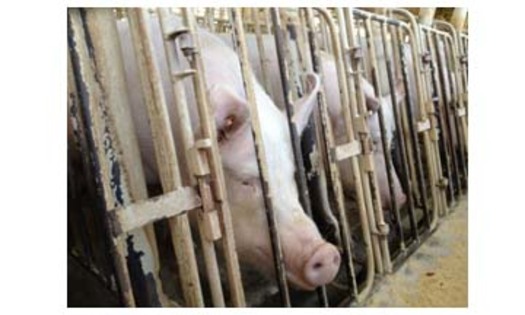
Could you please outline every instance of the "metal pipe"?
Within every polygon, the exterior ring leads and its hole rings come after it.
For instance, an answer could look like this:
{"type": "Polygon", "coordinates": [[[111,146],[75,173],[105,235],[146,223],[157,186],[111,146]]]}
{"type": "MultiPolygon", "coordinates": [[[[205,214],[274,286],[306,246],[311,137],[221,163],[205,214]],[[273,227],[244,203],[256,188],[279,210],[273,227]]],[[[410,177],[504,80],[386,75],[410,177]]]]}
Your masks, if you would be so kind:
{"type": "Polygon", "coordinates": [[[448,209],[446,195],[447,191],[453,199],[453,192],[450,190],[452,186],[451,184],[445,184],[444,181],[451,178],[449,164],[450,159],[446,150],[446,138],[443,131],[444,127],[442,118],[443,98],[441,86],[441,82],[438,77],[438,72],[436,63],[437,55],[436,49],[431,38],[434,33],[430,29],[426,29],[425,44],[426,42],[427,51],[430,53],[429,72],[430,77],[429,82],[433,92],[433,99],[438,98],[433,103],[435,112],[436,126],[441,133],[442,136],[434,140],[437,146],[436,151],[438,154],[437,162],[438,169],[438,173],[440,177],[444,175],[446,177],[440,179],[442,184],[438,187],[446,194],[442,194],[443,200],[442,215],[446,215],[448,213],[448,209]],[[443,163],[445,167],[443,172],[443,163]]]}
{"type": "Polygon", "coordinates": [[[439,112],[438,110],[440,129],[442,135],[440,145],[440,149],[442,153],[442,164],[444,164],[445,177],[449,179],[447,187],[448,188],[447,193],[451,203],[455,203],[454,188],[455,184],[453,178],[457,173],[452,173],[452,168],[455,161],[453,160],[454,156],[451,157],[453,149],[450,150],[451,146],[450,142],[451,138],[445,117],[448,112],[447,108],[449,103],[447,92],[445,69],[443,63],[444,59],[439,44],[444,44],[444,37],[449,36],[448,34],[443,35],[433,32],[433,41],[428,39],[431,49],[432,47],[434,75],[434,81],[436,82],[438,91],[439,99],[439,112]],[[443,40],[439,41],[441,37],[443,40]]]}
{"type": "Polygon", "coordinates": [[[468,12],[468,8],[455,8],[453,12],[453,14],[450,21],[451,23],[458,32],[462,32],[463,30],[464,25],[466,21],[466,17],[468,12]]]}
{"type": "MultiPolygon", "coordinates": [[[[367,270],[365,284],[361,291],[356,297],[358,303],[364,300],[369,294],[373,284],[374,270],[374,257],[373,246],[370,228],[372,222],[368,221],[367,212],[373,213],[372,209],[367,209],[367,204],[363,190],[369,191],[369,186],[364,186],[367,180],[362,178],[362,170],[359,166],[359,159],[352,156],[351,160],[353,171],[355,175],[356,193],[360,219],[362,223],[362,228],[363,240],[365,247],[367,259],[367,270]]],[[[350,96],[350,111],[353,115],[357,119],[359,102],[364,99],[357,99],[356,84],[359,92],[363,92],[360,88],[361,78],[358,71],[350,71],[359,68],[359,61],[356,61],[356,67],[353,67],[352,62],[348,57],[343,58],[350,96]]],[[[348,38],[353,48],[355,38],[353,31],[353,21],[350,16],[348,7],[344,12],[342,9],[337,9],[337,14],[340,25],[341,43],[345,52],[350,50],[348,38]]],[[[349,125],[347,120],[346,125],[348,132],[352,140],[356,139],[352,129],[353,125],[349,125]]],[[[366,125],[363,131],[361,129],[361,140],[365,139],[362,134],[367,132],[366,125]]]]}
{"type": "Polygon", "coordinates": [[[270,61],[267,55],[264,43],[260,22],[259,16],[260,10],[259,8],[254,8],[253,12],[254,16],[256,38],[260,61],[262,80],[264,84],[266,90],[274,100],[274,94],[270,80],[269,73],[270,72],[269,67],[270,61]]]}
{"type": "MultiPolygon", "coordinates": [[[[128,13],[135,52],[137,56],[142,84],[152,131],[155,154],[163,191],[168,192],[177,189],[182,186],[178,164],[165,97],[156,58],[152,44],[150,28],[148,21],[147,11],[139,8],[128,9],[128,13]]],[[[172,234],[172,241],[178,262],[181,279],[181,286],[184,292],[184,300],[188,306],[204,306],[200,284],[190,227],[187,215],[183,214],[169,219],[169,223],[172,234]]]]}
{"type": "Polygon", "coordinates": [[[432,48],[429,41],[429,29],[423,25],[420,25],[421,34],[424,38],[421,43],[426,55],[424,58],[423,63],[424,68],[422,79],[423,77],[426,87],[425,91],[427,96],[427,110],[431,127],[429,134],[431,150],[432,154],[430,155],[431,165],[433,165],[433,170],[435,178],[433,186],[438,205],[437,214],[445,215],[448,211],[445,192],[443,188],[445,180],[443,177],[442,167],[440,162],[439,133],[439,122],[437,110],[434,103],[434,96],[433,94],[436,90],[439,94],[439,87],[435,87],[433,83],[440,84],[434,80],[434,71],[432,48]]]}
{"type": "MultiPolygon", "coordinates": [[[[213,197],[217,205],[220,225],[223,235],[221,240],[226,263],[228,280],[230,292],[230,297],[234,306],[242,307],[245,306],[245,300],[240,271],[233,230],[233,224],[231,218],[231,211],[226,196],[226,190],[221,160],[218,148],[216,129],[213,119],[208,118],[212,116],[209,111],[210,107],[206,91],[204,77],[204,68],[201,54],[195,49],[187,49],[184,53],[188,60],[191,68],[196,71],[192,78],[197,103],[197,107],[199,115],[200,129],[198,133],[202,136],[202,140],[206,143],[206,139],[210,139],[209,143],[206,147],[206,154],[211,176],[214,180],[210,182],[213,193],[213,197]]],[[[200,47],[198,34],[191,9],[182,8],[183,21],[188,30],[188,35],[194,39],[195,47],[200,47]]]]}
{"type": "MultiPolygon", "coordinates": [[[[361,199],[366,207],[366,211],[368,224],[370,230],[377,272],[381,274],[384,272],[381,248],[385,246],[386,241],[383,234],[386,230],[378,230],[379,222],[379,218],[376,219],[376,212],[378,208],[381,213],[381,205],[377,205],[377,186],[375,183],[374,163],[372,157],[372,147],[371,140],[367,124],[367,112],[363,90],[361,75],[365,72],[364,67],[367,63],[362,60],[363,54],[362,47],[357,44],[357,42],[361,43],[361,35],[357,32],[358,40],[353,36],[354,32],[354,25],[358,25],[357,31],[359,30],[359,24],[354,22],[354,18],[355,8],[350,14],[350,8],[343,12],[346,23],[346,31],[349,42],[343,41],[348,48],[347,51],[352,53],[351,63],[347,65],[347,73],[352,70],[353,80],[353,84],[349,85],[351,95],[355,105],[354,112],[357,116],[354,120],[354,124],[358,125],[356,129],[364,151],[359,161],[361,166],[359,175],[360,183],[356,179],[356,189],[358,204],[361,199]]],[[[384,221],[381,227],[386,228],[384,221]]]]}
{"type": "MultiPolygon", "coordinates": [[[[341,246],[343,250],[343,259],[346,263],[345,266],[349,284],[352,284],[349,294],[357,297],[357,285],[355,281],[355,273],[353,268],[348,227],[345,213],[343,192],[335,159],[331,156],[332,152],[331,148],[335,147],[333,136],[329,122],[327,105],[324,91],[320,91],[317,96],[319,107],[318,111],[321,122],[320,126],[324,136],[325,141],[321,141],[322,148],[321,151],[328,156],[326,159],[329,171],[328,184],[330,186],[335,197],[336,213],[340,228],[340,236],[341,246]]],[[[322,73],[320,53],[314,28],[314,23],[313,12],[311,8],[306,8],[305,10],[308,33],[308,37],[310,45],[313,70],[318,73],[322,73]]]]}
{"type": "MultiPolygon", "coordinates": [[[[385,162],[386,168],[388,185],[391,203],[390,205],[391,209],[395,214],[397,222],[397,227],[401,235],[402,241],[402,246],[404,247],[403,235],[400,217],[395,196],[395,192],[392,174],[393,170],[391,154],[386,141],[386,130],[383,109],[380,105],[377,112],[379,123],[383,153],[383,157],[385,162]]],[[[382,85],[379,78],[379,67],[377,61],[375,42],[375,38],[372,35],[372,27],[371,20],[369,17],[365,22],[365,30],[367,38],[367,42],[369,49],[370,57],[372,68],[372,80],[373,84],[376,88],[375,90],[376,98],[380,100],[384,93],[382,85]]],[[[395,102],[391,106],[396,107],[395,102]]],[[[391,93],[394,94],[393,90],[391,93]]]]}
{"type": "MultiPolygon", "coordinates": [[[[397,105],[398,101],[398,97],[396,91],[392,66],[392,60],[391,51],[389,48],[387,38],[387,23],[383,23],[381,35],[383,44],[385,64],[389,85],[390,94],[393,111],[394,121],[396,128],[396,132],[395,136],[402,152],[401,157],[401,172],[407,188],[407,202],[409,209],[409,213],[410,223],[414,232],[417,228],[417,225],[414,213],[414,208],[412,192],[412,182],[410,181],[407,158],[405,154],[405,140],[402,134],[402,129],[399,109],[397,105]]],[[[402,219],[399,211],[396,207],[395,211],[399,225],[401,244],[400,244],[402,253],[406,247],[402,224],[402,219]]]]}
{"type": "MultiPolygon", "coordinates": [[[[299,200],[307,215],[312,218],[312,207],[307,183],[306,170],[303,161],[303,156],[309,157],[313,147],[313,139],[311,139],[311,145],[308,152],[303,152],[301,145],[301,138],[297,130],[297,126],[293,122],[294,110],[292,100],[292,94],[297,94],[297,97],[302,97],[302,92],[296,80],[296,89],[291,89],[288,83],[298,77],[294,72],[293,61],[291,58],[290,48],[286,39],[286,34],[281,24],[280,15],[277,8],[271,8],[270,11],[275,34],[276,51],[281,78],[281,82],[285,104],[285,108],[292,145],[293,152],[296,169],[295,177],[299,194],[299,200]]],[[[319,291],[320,302],[324,305],[328,304],[326,297],[325,287],[323,284],[319,291]]],[[[284,17],[286,12],[280,9],[278,9],[284,17]]],[[[310,137],[314,136],[310,131],[310,137]]],[[[305,129],[311,128],[311,125],[305,129]]]]}
{"type": "MultiPolygon", "coordinates": [[[[181,64],[178,56],[175,52],[176,47],[168,35],[168,24],[169,14],[167,9],[157,9],[158,14],[160,21],[161,30],[165,39],[164,48],[167,59],[168,70],[171,76],[173,98],[176,104],[179,121],[183,143],[184,151],[186,154],[186,160],[188,161],[195,157],[190,154],[195,145],[191,123],[187,107],[186,98],[183,82],[184,77],[176,75],[176,66],[181,64]]],[[[224,298],[221,285],[221,282],[213,240],[209,240],[206,236],[206,226],[204,216],[209,213],[204,213],[212,210],[203,208],[197,220],[206,271],[212,295],[213,306],[220,307],[225,306],[224,298]]],[[[209,190],[209,184],[204,176],[197,176],[198,187],[200,188],[201,196],[205,197],[205,190],[209,190]]],[[[186,179],[190,185],[195,185],[195,179],[192,177],[186,179]]]]}
{"type": "Polygon", "coordinates": [[[419,23],[423,25],[431,25],[435,14],[436,10],[435,6],[434,8],[430,7],[431,8],[420,8],[419,13],[419,23]]]}
{"type": "Polygon", "coordinates": [[[276,269],[276,273],[281,299],[284,306],[290,307],[291,303],[286,279],[284,262],[282,254],[282,248],[277,228],[269,184],[268,183],[268,172],[263,141],[262,137],[258,111],[253,86],[253,75],[250,70],[246,42],[239,9],[235,8],[229,11],[234,33],[235,41],[234,46],[237,50],[242,73],[243,83],[249,106],[251,121],[252,136],[254,140],[258,166],[260,174],[261,186],[267,217],[274,261],[276,269]]]}
{"type": "Polygon", "coordinates": [[[432,210],[433,214],[430,224],[431,231],[437,226],[438,218],[438,212],[441,206],[441,201],[440,192],[436,190],[439,184],[437,176],[436,163],[436,155],[435,148],[430,138],[429,131],[432,132],[435,139],[437,134],[436,126],[433,116],[433,109],[431,105],[431,97],[429,97],[427,88],[429,87],[423,74],[425,71],[422,64],[424,56],[423,51],[423,43],[420,37],[420,28],[414,16],[408,11],[404,9],[396,9],[391,10],[393,13],[401,15],[408,19],[410,27],[406,29],[414,40],[411,41],[412,45],[412,50],[417,53],[413,56],[413,64],[416,70],[416,80],[418,93],[419,117],[419,121],[424,122],[429,120],[431,128],[422,132],[423,142],[425,149],[430,186],[430,190],[433,204],[432,210]]]}
{"type": "MultiPolygon", "coordinates": [[[[408,66],[407,57],[401,43],[399,44],[399,50],[401,65],[401,72],[406,93],[405,98],[407,118],[409,125],[409,129],[410,139],[413,147],[415,164],[416,166],[416,174],[417,182],[421,198],[421,203],[424,215],[424,219],[428,227],[430,227],[429,208],[428,210],[427,192],[425,184],[422,163],[422,155],[414,122],[416,120],[413,111],[416,105],[412,104],[414,98],[411,94],[411,89],[409,88],[408,75],[408,66]]],[[[401,37],[403,33],[403,27],[397,30],[401,37]]],[[[416,240],[419,240],[419,234],[416,234],[416,240]]],[[[409,30],[407,27],[405,30],[409,30]]],[[[413,41],[415,39],[411,37],[413,41]]]]}
{"type": "MultiPolygon", "coordinates": [[[[105,149],[111,150],[113,144],[110,137],[102,144],[107,116],[105,116],[100,105],[105,106],[101,93],[102,86],[96,80],[88,45],[87,35],[84,29],[85,17],[80,9],[68,9],[68,48],[71,55],[71,62],[75,76],[75,84],[83,110],[83,118],[87,127],[87,136],[90,149],[93,153],[93,162],[99,182],[98,192],[102,198],[103,206],[108,212],[117,201],[109,184],[110,170],[110,164],[106,155],[105,149]]],[[[111,237],[111,252],[115,268],[115,274],[123,305],[132,307],[136,305],[125,256],[125,240],[122,236],[115,238],[111,237]]]]}

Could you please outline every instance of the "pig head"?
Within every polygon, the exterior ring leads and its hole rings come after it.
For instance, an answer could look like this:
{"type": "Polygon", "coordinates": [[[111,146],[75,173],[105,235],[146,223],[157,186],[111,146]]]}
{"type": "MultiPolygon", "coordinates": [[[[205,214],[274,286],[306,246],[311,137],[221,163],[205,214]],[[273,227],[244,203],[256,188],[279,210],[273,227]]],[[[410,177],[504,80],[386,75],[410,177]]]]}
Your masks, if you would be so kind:
{"type": "MultiPolygon", "coordinates": [[[[242,80],[238,57],[232,49],[214,35],[199,29],[198,36],[205,71],[204,75],[210,105],[217,130],[219,149],[223,166],[238,255],[242,263],[248,263],[270,277],[275,271],[262,192],[260,176],[257,163],[251,129],[250,115],[242,80]]],[[[275,214],[277,230],[280,237],[288,280],[299,289],[309,290],[332,281],[339,269],[340,255],[336,247],[324,241],[313,222],[305,213],[298,200],[298,194],[294,177],[295,170],[289,133],[284,113],[278,109],[252,74],[253,83],[268,168],[268,188],[275,214]]],[[[136,67],[132,49],[123,49],[126,67],[131,95],[132,111],[149,184],[159,182],[151,137],[142,99],[138,87],[136,67]]],[[[161,73],[175,140],[180,139],[176,126],[174,106],[162,37],[157,18],[152,16],[150,25],[161,73]]],[[[295,102],[296,112],[294,120],[299,132],[303,130],[316,102],[316,94],[320,86],[320,78],[314,74],[307,74],[308,90],[304,97],[295,102]]],[[[194,126],[198,126],[195,103],[191,86],[187,84],[188,105],[194,126]]],[[[118,28],[123,33],[129,32],[124,22],[118,28]]],[[[182,68],[186,67],[185,58],[181,56],[182,68]]],[[[172,22],[181,25],[175,16],[172,22]]],[[[122,35],[123,41],[129,37],[122,35]]]]}

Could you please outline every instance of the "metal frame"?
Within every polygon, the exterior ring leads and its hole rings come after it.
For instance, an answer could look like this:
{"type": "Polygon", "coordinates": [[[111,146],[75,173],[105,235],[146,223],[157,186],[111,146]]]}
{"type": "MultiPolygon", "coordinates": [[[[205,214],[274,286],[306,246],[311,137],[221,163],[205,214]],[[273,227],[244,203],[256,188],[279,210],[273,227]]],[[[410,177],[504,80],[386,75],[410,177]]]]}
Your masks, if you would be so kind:
{"type": "MultiPolygon", "coordinates": [[[[263,33],[274,35],[294,157],[300,201],[307,214],[313,217],[321,211],[331,214],[333,208],[336,219],[334,238],[342,253],[346,285],[335,284],[348,293],[339,305],[359,305],[368,297],[376,280],[396,269],[437,228],[439,216],[447,214],[455,198],[465,192],[467,177],[467,35],[458,33],[448,23],[435,22],[433,27],[421,26],[407,10],[389,9],[382,15],[351,8],[329,10],[319,8],[283,9],[206,9],[197,19],[191,9],[181,8],[182,26],[170,23],[173,13],[167,9],[157,9],[152,23],[160,23],[172,89],[164,91],[151,32],[151,12],[145,9],[126,9],[139,71],[142,91],[150,122],[163,194],[149,199],[129,111],[123,64],[114,16],[110,9],[68,9],[68,94],[71,130],[75,132],[74,144],[86,154],[83,160],[84,172],[97,183],[96,191],[104,219],[104,231],[110,247],[115,278],[124,306],[173,306],[162,289],[159,273],[159,251],[152,223],[168,219],[180,277],[184,306],[206,306],[200,277],[206,275],[213,306],[246,306],[245,299],[214,123],[210,118],[196,22],[213,31],[232,31],[250,111],[251,122],[281,302],[284,307],[292,304],[268,182],[268,171],[249,66],[245,29],[255,32],[262,71],[262,82],[271,95],[276,95],[271,86],[267,51],[263,43],[263,33]],[[394,79],[401,75],[407,94],[400,110],[394,105],[394,116],[401,155],[401,178],[407,188],[407,206],[399,212],[393,197],[395,225],[390,228],[384,218],[375,170],[362,77],[369,77],[379,98],[386,90],[394,91],[394,79]],[[292,100],[301,96],[304,87],[299,72],[308,71],[322,72],[321,48],[334,55],[346,134],[345,143],[336,144],[329,120],[325,90],[317,94],[318,108],[310,120],[302,144],[294,122],[292,100]],[[358,222],[350,222],[339,169],[346,162],[355,176],[358,222]],[[357,279],[352,238],[360,230],[366,256],[366,277],[360,283],[357,279]],[[180,122],[181,142],[173,140],[165,93],[172,94],[180,122]],[[192,130],[184,82],[189,80],[194,91],[200,130],[192,130]],[[131,250],[138,238],[145,239],[145,254],[155,263],[151,270],[132,267],[131,260],[141,261],[141,255],[131,250]],[[206,273],[199,274],[189,215],[195,215],[206,273]],[[226,267],[228,294],[223,291],[216,249],[219,240],[226,267]],[[399,250],[394,252],[386,238],[392,227],[400,233],[399,250]],[[385,68],[389,87],[379,80],[381,66],[385,68]],[[184,150],[187,164],[177,158],[176,150],[184,150]],[[406,234],[402,222],[406,216],[411,230],[406,234]],[[329,196],[330,200],[317,201],[312,196],[329,196]],[[416,207],[422,208],[423,218],[417,218],[416,207]],[[402,48],[410,44],[411,56],[402,48]],[[376,57],[380,52],[386,56],[382,61],[376,57]],[[444,83],[447,79],[452,84],[448,90],[444,83]],[[181,168],[190,170],[187,177],[181,168]],[[454,141],[461,149],[456,153],[454,141]]],[[[74,232],[74,248],[93,265],[100,264],[85,236],[74,232]]],[[[390,194],[394,195],[392,157],[383,139],[390,194]]],[[[334,288],[327,285],[317,289],[319,306],[330,306],[328,293],[334,288]]],[[[382,138],[386,139],[384,113],[379,108],[378,117],[382,138]]],[[[397,104],[396,94],[391,92],[391,102],[397,104]]]]}

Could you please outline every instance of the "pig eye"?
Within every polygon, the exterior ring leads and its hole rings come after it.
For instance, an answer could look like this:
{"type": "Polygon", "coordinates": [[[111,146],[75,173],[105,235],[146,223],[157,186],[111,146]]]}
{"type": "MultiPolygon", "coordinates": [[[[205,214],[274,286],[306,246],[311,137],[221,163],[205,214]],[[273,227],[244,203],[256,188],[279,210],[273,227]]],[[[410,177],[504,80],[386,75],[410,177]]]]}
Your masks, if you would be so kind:
{"type": "Polygon", "coordinates": [[[229,133],[233,130],[235,122],[235,116],[231,115],[225,119],[224,124],[221,129],[218,130],[217,135],[217,139],[219,143],[223,142],[224,140],[228,140],[228,133],[229,133]]]}

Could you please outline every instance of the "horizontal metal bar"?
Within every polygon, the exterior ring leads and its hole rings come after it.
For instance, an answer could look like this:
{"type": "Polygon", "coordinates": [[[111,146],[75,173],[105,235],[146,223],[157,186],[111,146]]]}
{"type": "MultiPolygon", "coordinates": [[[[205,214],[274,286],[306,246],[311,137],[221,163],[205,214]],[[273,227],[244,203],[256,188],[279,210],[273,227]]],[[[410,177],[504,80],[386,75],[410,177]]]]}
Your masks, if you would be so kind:
{"type": "Polygon", "coordinates": [[[348,143],[333,148],[334,158],[335,156],[336,161],[341,161],[351,157],[359,155],[362,151],[360,142],[356,140],[355,140],[348,143]]]}
{"type": "Polygon", "coordinates": [[[136,202],[124,207],[117,207],[109,212],[110,220],[112,225],[113,235],[115,237],[141,227],[149,223],[165,218],[170,218],[181,214],[187,211],[200,207],[202,203],[194,187],[183,187],[160,196],[136,202]]]}
{"type": "Polygon", "coordinates": [[[384,23],[385,22],[390,25],[399,26],[405,24],[404,22],[399,20],[390,18],[382,15],[379,15],[365,11],[364,11],[357,9],[353,9],[353,14],[358,18],[363,19],[370,18],[371,20],[384,23]]]}

